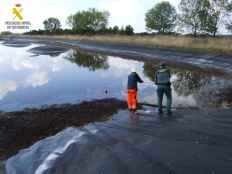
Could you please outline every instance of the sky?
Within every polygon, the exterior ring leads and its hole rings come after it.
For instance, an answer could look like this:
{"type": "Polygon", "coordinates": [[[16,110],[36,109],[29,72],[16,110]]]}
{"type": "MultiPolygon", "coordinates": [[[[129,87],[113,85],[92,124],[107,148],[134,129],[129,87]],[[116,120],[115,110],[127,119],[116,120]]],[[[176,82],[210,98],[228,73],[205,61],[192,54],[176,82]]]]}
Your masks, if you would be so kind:
{"type": "MultiPolygon", "coordinates": [[[[146,31],[145,24],[145,13],[150,9],[157,3],[163,0],[0,0],[0,13],[1,11],[0,20],[0,31],[6,31],[7,29],[5,23],[7,21],[12,21],[14,17],[12,13],[12,8],[17,4],[21,4],[23,9],[22,12],[25,21],[30,21],[31,25],[30,29],[43,29],[43,21],[49,17],[54,17],[58,18],[61,22],[63,28],[67,28],[66,20],[69,15],[81,10],[86,10],[90,8],[96,8],[100,10],[106,10],[110,12],[109,25],[112,26],[116,25],[120,26],[124,26],[129,24],[133,26],[136,32],[142,32],[146,31]]],[[[177,8],[180,0],[169,0],[169,2],[177,8]]],[[[17,30],[13,32],[18,32],[17,30]]]]}

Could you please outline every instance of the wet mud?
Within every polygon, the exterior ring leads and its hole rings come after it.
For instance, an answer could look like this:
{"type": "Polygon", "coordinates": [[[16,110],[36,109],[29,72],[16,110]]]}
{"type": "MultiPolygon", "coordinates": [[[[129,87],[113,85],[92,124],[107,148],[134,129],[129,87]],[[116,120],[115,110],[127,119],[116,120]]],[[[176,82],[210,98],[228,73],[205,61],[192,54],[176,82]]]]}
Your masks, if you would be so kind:
{"type": "Polygon", "coordinates": [[[26,40],[17,40],[9,38],[7,39],[3,39],[1,40],[0,38],[0,41],[3,41],[2,45],[3,44],[5,46],[14,47],[18,47],[18,48],[22,47],[26,47],[31,45],[31,42],[26,40]]]}
{"type": "Polygon", "coordinates": [[[69,49],[64,47],[53,45],[44,45],[46,46],[41,46],[30,49],[29,52],[34,54],[37,55],[48,55],[54,57],[58,56],[63,53],[69,50],[69,49]]]}
{"type": "Polygon", "coordinates": [[[68,127],[77,126],[82,126],[88,123],[98,121],[104,121],[114,114],[120,109],[124,109],[127,107],[125,102],[114,99],[105,99],[89,102],[82,102],[81,104],[73,105],[69,104],[61,105],[53,105],[46,108],[38,109],[25,109],[24,111],[16,112],[4,112],[0,113],[0,159],[5,159],[11,155],[15,154],[19,149],[25,148],[31,145],[35,142],[46,137],[53,135],[68,127]]]}

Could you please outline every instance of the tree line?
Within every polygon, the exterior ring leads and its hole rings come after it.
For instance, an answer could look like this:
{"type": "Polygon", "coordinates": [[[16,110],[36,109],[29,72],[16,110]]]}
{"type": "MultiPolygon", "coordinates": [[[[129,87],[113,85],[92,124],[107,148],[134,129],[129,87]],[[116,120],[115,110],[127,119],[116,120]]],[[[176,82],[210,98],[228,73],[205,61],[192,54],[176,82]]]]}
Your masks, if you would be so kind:
{"type": "MultiPolygon", "coordinates": [[[[149,32],[157,33],[162,34],[167,34],[181,32],[185,31],[186,33],[190,33],[195,36],[204,34],[205,35],[210,35],[215,37],[221,27],[227,30],[232,32],[232,18],[231,14],[232,10],[232,0],[181,0],[178,13],[174,6],[171,5],[168,1],[164,1],[157,4],[146,13],[145,16],[146,27],[149,32]]],[[[93,8],[88,10],[78,11],[77,13],[70,15],[67,19],[67,23],[71,29],[61,29],[61,24],[59,19],[53,17],[49,18],[44,21],[44,30],[35,31],[31,31],[27,34],[123,34],[130,35],[134,34],[134,28],[130,25],[121,28],[117,26],[112,27],[108,27],[108,22],[110,13],[106,11],[101,11],[93,8]]]]}

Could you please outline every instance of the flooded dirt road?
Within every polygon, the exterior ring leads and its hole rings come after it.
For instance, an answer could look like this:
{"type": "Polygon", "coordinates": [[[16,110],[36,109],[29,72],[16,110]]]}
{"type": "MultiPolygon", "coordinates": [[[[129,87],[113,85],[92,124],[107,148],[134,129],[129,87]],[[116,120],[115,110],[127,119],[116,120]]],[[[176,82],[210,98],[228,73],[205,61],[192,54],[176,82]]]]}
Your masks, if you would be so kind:
{"type": "MultiPolygon", "coordinates": [[[[5,111],[11,111],[20,110],[26,108],[37,107],[41,107],[45,105],[69,103],[77,103],[82,101],[106,98],[111,98],[126,99],[126,93],[127,77],[133,67],[139,74],[146,83],[140,85],[139,98],[141,102],[156,104],[156,98],[154,80],[154,75],[159,63],[158,61],[138,61],[112,56],[108,56],[100,54],[93,54],[75,49],[68,49],[55,45],[37,44],[21,42],[12,41],[4,42],[0,47],[1,57],[0,64],[1,68],[0,70],[1,76],[0,81],[1,85],[0,90],[0,110],[5,111]]],[[[230,95],[231,84],[230,79],[232,78],[216,71],[183,66],[171,65],[173,88],[173,102],[175,107],[187,106],[194,107],[204,104],[211,105],[211,101],[203,102],[204,97],[209,91],[212,97],[217,96],[217,100],[212,104],[220,106],[225,105],[230,105],[231,102],[230,95]],[[210,91],[205,90],[204,86],[210,86],[210,91]],[[221,86],[218,92],[218,86],[221,86]]]]}
{"type": "MultiPolygon", "coordinates": [[[[119,57],[122,53],[115,50],[114,57],[94,52],[108,53],[98,49],[87,52],[78,48],[64,46],[60,43],[50,44],[10,40],[0,42],[0,111],[0,155],[7,166],[7,173],[37,173],[59,173],[63,171],[68,174],[77,170],[81,173],[93,173],[97,171],[105,173],[112,171],[116,173],[135,173],[139,171],[167,173],[215,173],[230,174],[232,170],[228,165],[231,161],[232,129],[231,123],[232,89],[231,75],[227,69],[223,71],[199,66],[187,66],[183,64],[170,63],[174,105],[173,110],[175,114],[171,117],[159,117],[156,112],[156,108],[143,107],[149,114],[131,115],[125,110],[127,76],[133,66],[146,83],[139,86],[139,102],[149,104],[156,105],[156,97],[154,81],[154,74],[160,61],[148,59],[141,60],[131,60],[133,54],[127,56],[119,57]],[[100,120],[104,122],[95,123],[86,127],[76,128],[71,128],[85,125],[100,120]],[[53,153],[57,156],[53,161],[46,161],[53,153]],[[33,168],[27,169],[24,165],[31,165],[34,161],[33,168]],[[97,156],[104,162],[95,163],[97,156]],[[82,140],[77,137],[80,132],[84,135],[82,140]],[[73,165],[83,161],[83,167],[73,165]],[[24,150],[18,152],[21,148],[31,148],[24,150]],[[95,129],[91,130],[94,124],[95,129]],[[48,136],[54,136],[47,139],[48,136]]],[[[3,166],[0,162],[0,172],[3,171],[3,166]]]]}

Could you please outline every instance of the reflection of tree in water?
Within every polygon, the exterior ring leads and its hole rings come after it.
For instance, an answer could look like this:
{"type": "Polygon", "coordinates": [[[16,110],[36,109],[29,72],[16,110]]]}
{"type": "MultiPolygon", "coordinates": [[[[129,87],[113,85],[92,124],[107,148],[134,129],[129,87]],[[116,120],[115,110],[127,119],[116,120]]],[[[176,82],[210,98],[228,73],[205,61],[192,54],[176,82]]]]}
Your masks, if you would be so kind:
{"type": "Polygon", "coordinates": [[[196,96],[198,101],[201,106],[214,106],[212,107],[219,106],[223,106],[232,107],[232,84],[231,80],[225,79],[216,78],[209,83],[203,87],[202,87],[197,96],[196,96]]]}
{"type": "Polygon", "coordinates": [[[107,60],[107,56],[101,55],[94,54],[96,55],[94,55],[85,53],[77,50],[73,50],[69,56],[68,55],[68,59],[73,63],[75,63],[79,66],[89,68],[90,71],[94,71],[98,69],[108,69],[109,67],[107,60]]]}
{"type": "Polygon", "coordinates": [[[155,72],[156,72],[158,68],[157,63],[156,65],[153,63],[149,62],[145,62],[144,65],[143,73],[152,81],[154,82],[155,78],[155,72]]]}
{"type": "MultiPolygon", "coordinates": [[[[209,75],[204,73],[199,70],[189,70],[177,68],[170,68],[173,78],[173,80],[172,85],[176,93],[180,96],[188,96],[192,94],[193,94],[198,106],[207,107],[211,106],[215,107],[216,106],[227,106],[232,107],[232,82],[229,80],[224,79],[221,77],[216,77],[212,78],[212,75],[209,75]]],[[[158,65],[150,62],[148,62],[144,64],[144,73],[150,80],[154,81],[155,72],[157,69],[158,65]]]]}
{"type": "MultiPolygon", "coordinates": [[[[208,77],[204,74],[197,71],[196,72],[182,69],[174,68],[172,68],[170,67],[171,72],[174,77],[174,82],[173,80],[172,85],[174,89],[179,96],[187,96],[191,94],[195,93],[200,90],[201,87],[205,85],[209,82],[210,78],[208,77]]],[[[156,72],[158,68],[157,63],[155,66],[155,64],[150,62],[146,62],[144,65],[144,74],[152,81],[154,81],[155,77],[155,72],[156,72]]]]}
{"type": "Polygon", "coordinates": [[[173,84],[173,88],[174,88],[178,95],[183,96],[187,96],[191,94],[195,94],[199,91],[201,87],[207,84],[210,80],[210,78],[206,76],[206,75],[199,72],[195,72],[186,70],[181,70],[183,71],[178,70],[180,71],[177,71],[173,74],[176,76],[175,79],[172,84],[173,84]]]}

